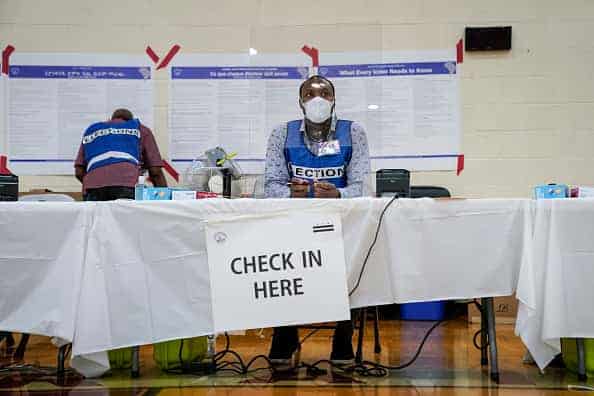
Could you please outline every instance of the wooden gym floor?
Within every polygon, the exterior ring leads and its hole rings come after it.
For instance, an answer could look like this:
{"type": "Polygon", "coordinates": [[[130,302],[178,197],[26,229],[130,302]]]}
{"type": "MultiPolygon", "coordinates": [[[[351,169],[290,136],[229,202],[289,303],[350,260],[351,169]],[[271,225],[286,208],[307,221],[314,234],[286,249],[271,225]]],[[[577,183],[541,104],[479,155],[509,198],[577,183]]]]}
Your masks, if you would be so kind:
{"type": "MultiPolygon", "coordinates": [[[[245,395],[250,396],[331,396],[352,394],[365,395],[546,395],[585,394],[576,389],[576,385],[594,386],[594,378],[580,384],[575,375],[560,369],[548,369],[543,376],[536,367],[522,363],[524,349],[520,341],[514,334],[512,325],[497,325],[497,335],[501,380],[499,385],[489,380],[487,368],[480,367],[480,351],[473,346],[472,337],[479,325],[468,325],[464,317],[445,322],[434,331],[416,362],[405,370],[395,371],[382,378],[365,377],[329,371],[312,376],[303,369],[293,376],[272,376],[266,369],[247,376],[225,373],[207,376],[166,374],[159,371],[152,361],[152,346],[141,347],[141,374],[139,379],[131,379],[127,370],[115,371],[99,379],[83,379],[70,374],[63,384],[58,384],[54,375],[33,374],[20,371],[7,372],[0,370],[0,396],[17,395],[52,396],[57,395],[94,395],[225,396],[245,395]]],[[[367,360],[378,360],[385,364],[397,365],[410,359],[431,322],[411,322],[384,320],[380,327],[382,351],[378,357],[373,354],[373,333],[370,322],[366,331],[364,355],[367,360]]],[[[253,356],[267,352],[272,331],[248,331],[246,335],[231,335],[231,347],[247,361],[253,356]]],[[[25,363],[46,366],[55,366],[56,349],[46,337],[32,336],[25,357],[25,363]]],[[[301,361],[309,363],[328,358],[332,332],[323,329],[307,339],[302,348],[301,361]]],[[[219,337],[217,344],[218,351],[224,347],[224,337],[219,337]]],[[[301,330],[301,337],[308,334],[310,330],[301,330]]],[[[8,363],[5,358],[0,360],[1,365],[8,363]]]]}

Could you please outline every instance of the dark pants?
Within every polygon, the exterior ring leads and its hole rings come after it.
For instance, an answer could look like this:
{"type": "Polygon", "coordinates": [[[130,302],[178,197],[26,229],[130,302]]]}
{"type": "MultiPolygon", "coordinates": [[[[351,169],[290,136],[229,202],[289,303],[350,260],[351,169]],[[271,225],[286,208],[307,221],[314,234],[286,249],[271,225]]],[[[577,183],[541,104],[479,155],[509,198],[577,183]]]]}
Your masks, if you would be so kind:
{"type": "MultiPolygon", "coordinates": [[[[272,343],[269,355],[270,359],[289,359],[294,351],[299,347],[298,327],[294,326],[288,326],[286,327],[278,327],[274,328],[272,343]]],[[[349,360],[354,358],[354,354],[352,346],[353,327],[352,320],[336,322],[332,345],[331,360],[349,360]]]]}
{"type": "Polygon", "coordinates": [[[116,186],[108,186],[99,188],[87,189],[84,195],[84,201],[108,201],[120,199],[134,199],[134,187],[116,186]]]}

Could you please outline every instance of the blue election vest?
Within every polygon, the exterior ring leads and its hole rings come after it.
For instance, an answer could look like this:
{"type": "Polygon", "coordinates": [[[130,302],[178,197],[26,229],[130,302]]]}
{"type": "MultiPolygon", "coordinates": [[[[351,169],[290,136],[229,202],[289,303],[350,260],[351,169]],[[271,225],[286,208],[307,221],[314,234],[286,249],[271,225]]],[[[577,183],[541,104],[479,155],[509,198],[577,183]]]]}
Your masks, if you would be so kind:
{"type": "Polygon", "coordinates": [[[85,161],[87,165],[87,172],[91,171],[97,168],[121,162],[128,162],[137,165],[140,163],[140,123],[138,119],[134,119],[129,121],[116,123],[112,122],[98,122],[88,127],[83,136],[82,140],[85,161]]]}
{"type": "Polygon", "coordinates": [[[343,120],[338,120],[336,124],[335,137],[339,142],[340,148],[340,153],[331,155],[317,156],[310,152],[305,143],[303,135],[305,133],[300,130],[302,120],[297,120],[287,123],[287,134],[284,151],[290,176],[301,179],[323,181],[334,184],[338,188],[342,188],[347,186],[347,179],[346,170],[352,156],[351,125],[353,121],[343,120]]]}

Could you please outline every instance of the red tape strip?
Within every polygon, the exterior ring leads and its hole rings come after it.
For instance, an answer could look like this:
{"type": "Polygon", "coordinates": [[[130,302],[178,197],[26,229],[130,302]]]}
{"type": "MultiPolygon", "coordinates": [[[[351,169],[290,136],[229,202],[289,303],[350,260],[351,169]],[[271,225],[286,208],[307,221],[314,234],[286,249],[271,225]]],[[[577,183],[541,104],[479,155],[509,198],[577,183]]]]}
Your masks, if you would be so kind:
{"type": "Polygon", "coordinates": [[[2,68],[1,72],[4,74],[8,75],[9,73],[9,59],[11,55],[14,52],[15,48],[11,45],[6,46],[6,47],[2,53],[2,68]]]}
{"type": "Polygon", "coordinates": [[[464,154],[460,154],[457,158],[457,169],[456,174],[459,175],[464,169],[464,154]]]}
{"type": "Polygon", "coordinates": [[[167,66],[175,55],[178,53],[181,48],[180,46],[176,44],[169,51],[165,57],[157,67],[157,70],[167,67],[167,66]]]}
{"type": "Polygon", "coordinates": [[[159,57],[153,50],[150,46],[147,46],[145,51],[149,57],[150,57],[153,62],[153,63],[157,64],[159,61],[159,57]]]}
{"type": "Polygon", "coordinates": [[[314,47],[310,47],[306,45],[304,45],[301,50],[306,54],[311,57],[312,61],[312,66],[317,67],[319,66],[319,53],[318,49],[314,47]]]}
{"type": "Polygon", "coordinates": [[[176,182],[179,182],[179,173],[175,170],[171,164],[170,164],[165,160],[163,160],[163,167],[167,173],[173,177],[176,182]]]}
{"type": "Polygon", "coordinates": [[[0,155],[0,175],[10,175],[12,174],[8,168],[7,167],[7,157],[3,155],[0,155]]]}
{"type": "Polygon", "coordinates": [[[461,39],[457,42],[456,46],[457,58],[457,62],[458,64],[463,63],[463,40],[461,39]]]}
{"type": "Polygon", "coordinates": [[[156,71],[166,67],[177,53],[180,51],[181,47],[177,44],[171,47],[171,48],[161,62],[159,63],[160,58],[159,57],[150,46],[147,46],[145,51],[156,66],[157,64],[156,71]]]}

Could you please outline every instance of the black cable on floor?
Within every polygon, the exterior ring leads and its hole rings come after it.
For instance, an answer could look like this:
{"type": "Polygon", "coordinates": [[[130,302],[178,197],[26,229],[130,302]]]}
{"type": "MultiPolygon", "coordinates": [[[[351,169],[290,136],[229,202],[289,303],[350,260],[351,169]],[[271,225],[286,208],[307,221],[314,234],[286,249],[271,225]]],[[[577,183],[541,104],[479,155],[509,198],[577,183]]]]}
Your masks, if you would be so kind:
{"type": "MultiPolygon", "coordinates": [[[[0,367],[0,375],[6,373],[21,373],[23,374],[28,373],[37,375],[48,376],[55,376],[59,373],[56,367],[48,366],[42,366],[37,364],[17,363],[10,363],[0,367]]],[[[77,374],[73,369],[68,368],[64,369],[64,374],[77,374]]]]}
{"type": "Polygon", "coordinates": [[[304,366],[311,370],[319,369],[319,364],[327,364],[333,367],[349,372],[354,372],[362,376],[377,377],[382,377],[387,375],[390,371],[401,370],[410,366],[417,360],[427,340],[433,331],[440,325],[446,321],[437,321],[428,329],[416,351],[412,358],[407,362],[397,366],[391,366],[385,365],[375,362],[365,360],[360,363],[350,366],[338,365],[328,360],[320,360],[310,365],[305,364],[304,366]]]}
{"type": "Polygon", "coordinates": [[[300,341],[299,342],[299,346],[301,346],[305,341],[316,333],[322,329],[314,329],[308,334],[300,341]]]}
{"type": "MultiPolygon", "coordinates": [[[[428,338],[435,328],[442,324],[445,321],[438,321],[433,324],[426,333],[423,338],[413,357],[406,363],[396,366],[389,366],[369,361],[364,361],[359,364],[348,367],[337,365],[328,360],[320,360],[312,364],[301,363],[297,368],[304,367],[313,372],[323,372],[318,366],[324,363],[348,371],[353,371],[363,376],[374,376],[379,377],[387,375],[390,370],[400,370],[410,366],[414,363],[420,354],[428,338]]],[[[253,358],[246,365],[237,353],[229,349],[230,342],[228,334],[225,332],[226,340],[226,346],[224,350],[214,355],[214,360],[218,371],[231,371],[240,374],[246,374],[250,373],[249,367],[258,359],[265,360],[269,365],[268,369],[275,371],[275,369],[268,357],[264,355],[259,355],[253,358]],[[227,354],[233,355],[238,361],[218,362],[227,354]]],[[[384,207],[381,212],[371,245],[369,246],[356,282],[353,288],[349,293],[349,297],[353,295],[360,285],[364,273],[370,256],[377,241],[385,213],[390,206],[399,198],[396,194],[384,207]]],[[[320,329],[316,329],[311,332],[298,343],[300,345],[320,329]]],[[[259,368],[258,370],[262,370],[267,368],[259,368]]]]}

